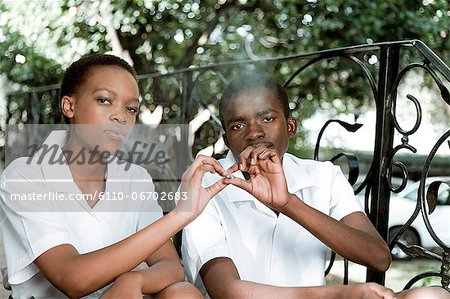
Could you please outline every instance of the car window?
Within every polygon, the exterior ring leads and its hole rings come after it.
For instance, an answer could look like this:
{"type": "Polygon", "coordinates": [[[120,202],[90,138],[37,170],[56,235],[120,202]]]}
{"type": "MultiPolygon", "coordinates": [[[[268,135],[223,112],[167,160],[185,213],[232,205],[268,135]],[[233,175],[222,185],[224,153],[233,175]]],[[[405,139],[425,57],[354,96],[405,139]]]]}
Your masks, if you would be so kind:
{"type": "MultiPolygon", "coordinates": [[[[437,201],[438,201],[437,205],[450,205],[450,190],[449,183],[444,182],[439,186],[438,195],[437,201]]],[[[417,183],[412,190],[404,195],[404,198],[407,198],[415,201],[417,198],[417,194],[419,185],[417,183]]],[[[427,184],[426,189],[427,191],[430,185],[431,184],[427,184]]]]}
{"type": "Polygon", "coordinates": [[[445,184],[441,184],[438,194],[438,205],[450,205],[450,190],[449,186],[445,184]]]}
{"type": "Polygon", "coordinates": [[[417,189],[415,189],[413,190],[408,193],[403,196],[408,199],[413,200],[415,201],[417,198],[417,189]]]}
{"type": "MultiPolygon", "coordinates": [[[[391,179],[392,186],[397,189],[402,184],[403,178],[393,177],[391,179]]],[[[405,193],[407,189],[411,189],[410,187],[416,183],[410,180],[407,180],[407,184],[406,185],[405,190],[401,191],[401,193],[405,193]]],[[[353,186],[353,190],[356,191],[360,186],[362,182],[362,179],[358,180],[353,186]]],[[[409,196],[411,196],[410,200],[411,199],[415,200],[416,196],[415,195],[416,189],[409,194],[409,192],[405,197],[409,198],[409,196]]],[[[365,193],[366,188],[364,188],[357,194],[364,197],[365,193]]],[[[361,176],[360,177],[360,178],[365,178],[365,175],[361,176]]]]}

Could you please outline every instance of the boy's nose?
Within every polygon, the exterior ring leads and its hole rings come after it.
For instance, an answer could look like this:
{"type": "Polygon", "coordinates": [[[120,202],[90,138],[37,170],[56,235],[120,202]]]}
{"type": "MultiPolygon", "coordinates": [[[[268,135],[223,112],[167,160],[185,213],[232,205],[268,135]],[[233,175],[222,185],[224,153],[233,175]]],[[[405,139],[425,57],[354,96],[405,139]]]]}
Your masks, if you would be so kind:
{"type": "Polygon", "coordinates": [[[246,140],[251,141],[256,140],[265,136],[265,133],[261,126],[257,125],[252,125],[248,127],[248,132],[246,136],[246,140]]]}

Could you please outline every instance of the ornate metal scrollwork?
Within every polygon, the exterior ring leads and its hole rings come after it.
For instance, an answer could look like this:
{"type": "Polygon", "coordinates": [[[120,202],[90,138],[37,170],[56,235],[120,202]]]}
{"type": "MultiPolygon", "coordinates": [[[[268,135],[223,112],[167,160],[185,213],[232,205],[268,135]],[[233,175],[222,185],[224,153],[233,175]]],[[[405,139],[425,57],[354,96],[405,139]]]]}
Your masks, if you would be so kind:
{"type": "MultiPolygon", "coordinates": [[[[432,227],[429,220],[429,216],[436,209],[438,189],[442,182],[438,181],[431,183],[427,191],[425,190],[426,182],[432,161],[437,151],[441,146],[450,136],[450,131],[448,131],[440,137],[429,154],[424,164],[419,186],[415,210],[408,220],[397,232],[391,239],[389,246],[391,250],[396,244],[405,253],[411,257],[424,257],[440,261],[442,263],[440,272],[428,272],[417,275],[410,280],[405,287],[406,290],[418,281],[427,277],[437,276],[441,278],[441,285],[448,290],[450,281],[449,270],[450,265],[449,260],[449,247],[437,236],[432,227]],[[442,256],[431,251],[416,245],[409,246],[398,241],[403,233],[408,229],[419,214],[420,212],[430,235],[437,244],[441,247],[443,251],[442,256]]],[[[422,111],[420,103],[418,99],[409,93],[406,97],[409,101],[413,103],[416,111],[416,120],[414,125],[410,130],[406,130],[401,127],[396,116],[396,96],[399,83],[407,72],[415,68],[420,68],[429,74],[439,89],[443,100],[450,105],[450,93],[437,75],[431,68],[427,59],[424,64],[414,63],[406,66],[398,75],[393,84],[391,93],[392,101],[392,109],[391,114],[395,128],[402,136],[400,145],[396,146],[389,152],[387,161],[389,165],[386,172],[388,182],[390,190],[397,193],[404,189],[408,175],[408,171],[405,165],[401,162],[393,162],[395,155],[402,149],[406,149],[414,153],[416,152],[416,148],[409,144],[409,136],[417,132],[422,122],[422,111]],[[397,188],[393,187],[391,183],[391,174],[394,166],[401,168],[403,183],[397,188]]]]}

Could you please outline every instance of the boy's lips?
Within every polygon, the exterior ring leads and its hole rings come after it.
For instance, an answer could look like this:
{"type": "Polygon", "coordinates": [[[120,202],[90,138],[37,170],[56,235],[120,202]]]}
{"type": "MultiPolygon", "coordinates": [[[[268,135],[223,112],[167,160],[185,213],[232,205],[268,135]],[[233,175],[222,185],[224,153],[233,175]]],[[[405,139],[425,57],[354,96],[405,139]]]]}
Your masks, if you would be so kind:
{"type": "Polygon", "coordinates": [[[274,147],[273,143],[267,142],[258,142],[260,143],[256,143],[248,144],[248,146],[252,146],[256,148],[263,146],[263,147],[270,148],[274,148],[274,147]]]}

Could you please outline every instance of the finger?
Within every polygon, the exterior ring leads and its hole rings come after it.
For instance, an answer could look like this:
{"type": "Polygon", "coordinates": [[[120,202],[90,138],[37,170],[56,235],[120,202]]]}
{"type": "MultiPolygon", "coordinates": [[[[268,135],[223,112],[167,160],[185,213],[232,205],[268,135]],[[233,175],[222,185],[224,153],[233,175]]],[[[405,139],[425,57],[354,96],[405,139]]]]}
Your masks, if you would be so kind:
{"type": "MultiPolygon", "coordinates": [[[[254,176],[262,172],[261,171],[262,166],[259,164],[261,163],[259,160],[258,164],[249,166],[247,172],[249,174],[252,176],[254,176]]],[[[265,168],[264,165],[263,168],[265,168]]]]}
{"type": "Polygon", "coordinates": [[[266,151],[267,147],[263,146],[258,146],[260,147],[256,147],[251,153],[250,158],[250,163],[251,165],[255,165],[259,159],[259,155],[266,151]]]}
{"type": "Polygon", "coordinates": [[[222,175],[225,171],[225,170],[221,164],[215,159],[211,157],[207,157],[206,159],[202,161],[202,164],[206,165],[210,165],[214,168],[216,172],[222,175]]]}
{"type": "Polygon", "coordinates": [[[224,179],[222,179],[220,180],[207,188],[206,187],[206,192],[207,190],[209,196],[208,200],[215,196],[217,194],[225,188],[228,184],[227,185],[224,181],[224,179]]]}
{"type": "Polygon", "coordinates": [[[220,174],[221,175],[223,175],[224,171],[224,169],[215,164],[211,164],[205,161],[204,161],[202,165],[197,168],[201,169],[205,169],[206,171],[204,172],[209,171],[211,173],[216,173],[216,172],[220,174]]]}
{"type": "Polygon", "coordinates": [[[208,164],[201,164],[195,169],[187,174],[187,173],[183,174],[181,187],[183,191],[193,186],[196,186],[201,184],[202,179],[205,172],[214,172],[215,170],[213,166],[208,164]]]}
{"type": "Polygon", "coordinates": [[[238,169],[239,171],[239,167],[237,163],[234,164],[223,173],[222,176],[228,176],[237,171],[238,169]]]}
{"type": "Polygon", "coordinates": [[[252,185],[249,181],[234,177],[232,178],[224,178],[223,180],[225,184],[231,184],[244,190],[250,193],[252,193],[252,185]]]}
{"type": "Polygon", "coordinates": [[[214,166],[215,171],[220,174],[223,174],[224,170],[222,165],[215,159],[211,157],[202,155],[199,155],[194,161],[191,167],[193,168],[197,168],[201,166],[202,165],[211,165],[213,168],[214,166]]]}
{"type": "Polygon", "coordinates": [[[265,150],[263,152],[259,154],[258,159],[264,160],[269,159],[274,162],[277,163],[281,163],[280,156],[279,158],[278,154],[275,149],[271,148],[265,148],[265,150]]]}
{"type": "Polygon", "coordinates": [[[238,166],[239,166],[239,170],[244,171],[246,171],[248,166],[248,161],[254,148],[253,146],[249,146],[241,152],[237,160],[238,166]]]}
{"type": "Polygon", "coordinates": [[[379,296],[383,298],[384,299],[395,299],[395,293],[390,289],[385,287],[378,284],[369,284],[368,287],[379,296]]]}
{"type": "Polygon", "coordinates": [[[215,159],[211,157],[203,155],[198,155],[194,161],[191,166],[192,168],[196,168],[203,164],[203,165],[207,164],[211,165],[215,168],[217,172],[223,173],[224,170],[221,164],[215,159]]]}
{"type": "Polygon", "coordinates": [[[196,168],[197,167],[201,164],[203,164],[203,160],[204,160],[208,157],[203,155],[198,155],[194,160],[191,165],[192,168],[196,168]]]}
{"type": "Polygon", "coordinates": [[[197,180],[201,180],[203,176],[206,172],[214,173],[216,172],[216,168],[213,165],[209,164],[203,164],[200,166],[192,172],[192,177],[191,181],[197,180]]]}

